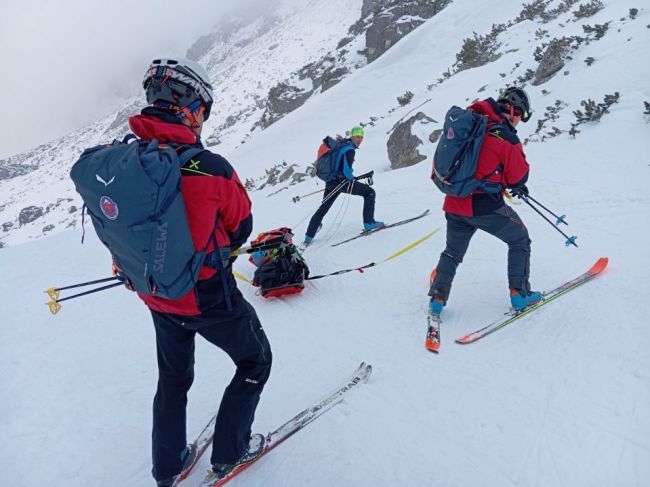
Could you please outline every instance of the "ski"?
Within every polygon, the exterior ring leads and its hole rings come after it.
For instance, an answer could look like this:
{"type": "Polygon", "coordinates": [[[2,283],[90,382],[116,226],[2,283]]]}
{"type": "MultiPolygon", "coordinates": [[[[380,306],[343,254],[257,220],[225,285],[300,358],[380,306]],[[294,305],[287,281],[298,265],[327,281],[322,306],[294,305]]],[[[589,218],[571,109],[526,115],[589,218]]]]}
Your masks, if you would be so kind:
{"type": "Polygon", "coordinates": [[[367,236],[386,229],[406,224],[424,217],[428,215],[431,210],[427,209],[424,212],[417,216],[396,222],[388,224],[373,230],[367,231],[363,231],[359,234],[345,240],[335,243],[330,246],[334,247],[349,242],[358,238],[367,236]]]}
{"type": "Polygon", "coordinates": [[[204,487],[220,487],[255,463],[276,447],[292,436],[314,420],[342,402],[347,392],[355,388],[358,384],[366,382],[372,371],[372,366],[363,362],[355,370],[350,377],[337,388],[312,406],[304,410],[273,431],[267,434],[263,451],[259,456],[252,461],[239,466],[222,479],[211,478],[211,471],[200,485],[204,487]]]}
{"type": "MultiPolygon", "coordinates": [[[[441,345],[440,338],[440,330],[442,322],[439,313],[435,314],[428,310],[427,313],[427,333],[425,343],[425,348],[434,353],[438,353],[441,345]]],[[[437,268],[434,268],[430,275],[430,287],[433,283],[437,273],[437,268]]]]}
{"type": "Polygon", "coordinates": [[[187,478],[202,456],[212,442],[214,431],[214,427],[217,415],[215,413],[211,418],[207,424],[199,434],[192,444],[192,448],[196,448],[197,453],[195,458],[190,465],[185,468],[178,476],[171,487],[177,487],[183,480],[187,478]]]}
{"type": "Polygon", "coordinates": [[[589,270],[580,276],[561,285],[549,291],[544,292],[542,300],[520,311],[511,310],[503,317],[484,327],[457,339],[456,342],[460,344],[467,344],[472,343],[508,325],[536,310],[548,303],[587,282],[599,275],[608,266],[608,258],[601,256],[589,270]]]}
{"type": "Polygon", "coordinates": [[[441,345],[440,338],[440,327],[442,322],[439,314],[434,314],[428,311],[427,316],[427,333],[426,337],[425,344],[426,349],[434,353],[438,353],[441,345]]]}

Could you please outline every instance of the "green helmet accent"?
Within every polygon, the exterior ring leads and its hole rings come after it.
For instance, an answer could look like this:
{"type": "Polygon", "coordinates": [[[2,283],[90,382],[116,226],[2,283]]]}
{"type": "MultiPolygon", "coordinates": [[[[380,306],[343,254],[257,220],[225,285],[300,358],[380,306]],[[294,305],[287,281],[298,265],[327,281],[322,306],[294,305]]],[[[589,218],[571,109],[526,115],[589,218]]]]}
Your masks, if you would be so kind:
{"type": "Polygon", "coordinates": [[[350,131],[350,137],[356,137],[354,136],[364,137],[364,128],[360,126],[354,126],[350,131]]]}

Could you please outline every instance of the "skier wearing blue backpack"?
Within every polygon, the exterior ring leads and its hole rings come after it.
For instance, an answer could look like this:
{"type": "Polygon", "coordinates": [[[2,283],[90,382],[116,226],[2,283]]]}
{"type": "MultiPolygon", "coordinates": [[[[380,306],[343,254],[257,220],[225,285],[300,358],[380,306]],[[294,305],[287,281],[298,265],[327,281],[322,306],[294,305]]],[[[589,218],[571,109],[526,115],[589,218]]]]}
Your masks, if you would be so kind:
{"type": "Polygon", "coordinates": [[[511,303],[514,309],[520,310],[541,300],[542,294],[531,290],[529,281],[531,242],[526,227],[515,211],[504,202],[503,194],[506,188],[514,188],[528,195],[526,185],[529,169],[522,146],[516,134],[516,127],[520,121],[527,122],[531,117],[530,101],[524,90],[517,87],[509,87],[495,100],[491,98],[474,103],[466,109],[453,106],[446,115],[442,136],[434,155],[432,178],[437,187],[446,194],[443,207],[447,223],[446,249],[441,254],[429,292],[431,314],[439,315],[447,302],[457,267],[462,261],[474,233],[480,229],[497,237],[508,245],[508,277],[511,303]]]}
{"type": "Polygon", "coordinates": [[[360,147],[364,137],[364,129],[360,126],[354,126],[349,133],[350,137],[343,139],[333,139],[329,137],[325,138],[319,149],[316,164],[316,172],[318,177],[324,181],[326,185],[322,202],[310,221],[301,247],[306,248],[312,241],[320,227],[323,219],[340,193],[362,196],[364,200],[363,213],[364,231],[370,231],[384,226],[384,222],[374,220],[375,202],[375,191],[368,185],[355,180],[353,175],[352,168],[354,162],[356,149],[360,147]]]}
{"type": "Polygon", "coordinates": [[[208,119],[213,100],[213,92],[207,71],[196,62],[181,58],[155,59],[145,74],[143,85],[149,106],[128,120],[130,127],[138,139],[129,143],[122,141],[87,149],[73,167],[71,176],[87,208],[99,237],[112,253],[116,274],[149,306],[155,329],[159,384],[153,401],[152,474],[159,487],[171,487],[179,476],[193,464],[197,457],[196,444],[187,445],[186,430],[187,395],[194,378],[195,336],[199,335],[228,354],[236,366],[236,372],[224,393],[216,416],[211,462],[214,476],[221,479],[242,463],[249,462],[263,451],[263,435],[251,435],[251,428],[261,393],[270,375],[272,356],[269,343],[255,311],[238,290],[232,272],[231,250],[245,244],[252,230],[251,200],[232,166],[222,157],[203,148],[200,137],[204,121],[208,119]]]}

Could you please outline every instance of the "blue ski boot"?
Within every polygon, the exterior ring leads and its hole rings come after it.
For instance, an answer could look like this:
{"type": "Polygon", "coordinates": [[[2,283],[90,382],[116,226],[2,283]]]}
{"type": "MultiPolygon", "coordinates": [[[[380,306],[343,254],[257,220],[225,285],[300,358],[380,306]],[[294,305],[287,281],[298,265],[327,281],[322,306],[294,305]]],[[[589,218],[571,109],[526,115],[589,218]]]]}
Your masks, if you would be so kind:
{"type": "Polygon", "coordinates": [[[511,289],[510,292],[511,306],[517,311],[521,311],[527,307],[531,305],[535,304],[541,301],[543,296],[540,292],[520,290],[516,289],[511,289]]]}
{"type": "Polygon", "coordinates": [[[440,315],[443,310],[445,303],[441,298],[431,298],[429,305],[429,309],[431,313],[432,314],[436,315],[440,315]]]}
{"type": "Polygon", "coordinates": [[[367,232],[374,230],[375,230],[384,226],[385,226],[384,222],[378,221],[374,221],[370,223],[364,223],[364,231],[367,232]]]}

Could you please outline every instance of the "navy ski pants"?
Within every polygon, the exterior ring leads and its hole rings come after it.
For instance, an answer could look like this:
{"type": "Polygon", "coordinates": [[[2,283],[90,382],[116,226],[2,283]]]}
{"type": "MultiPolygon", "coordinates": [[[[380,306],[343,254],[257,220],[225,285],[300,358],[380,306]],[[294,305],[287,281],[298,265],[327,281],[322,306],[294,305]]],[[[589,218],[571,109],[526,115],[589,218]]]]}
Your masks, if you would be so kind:
{"type": "Polygon", "coordinates": [[[339,180],[326,183],[326,186],[322,203],[310,220],[306,235],[312,238],[314,237],[324,217],[334,203],[339,194],[344,193],[361,196],[364,198],[363,211],[363,219],[364,223],[370,223],[374,222],[375,201],[376,192],[368,185],[357,181],[352,181],[345,184],[338,188],[342,181],[339,180]]]}
{"type": "MultiPolygon", "coordinates": [[[[168,479],[181,471],[180,454],[187,444],[186,431],[186,416],[187,394],[193,382],[195,339],[197,333],[227,353],[236,365],[236,372],[223,395],[217,415],[211,460],[212,464],[236,463],[247,450],[256,408],[270,373],[272,356],[269,343],[254,309],[235,287],[232,297],[232,311],[211,309],[196,317],[167,314],[151,311],[155,328],[159,376],[157,390],[153,404],[153,428],[152,437],[153,475],[156,480],[168,479]]],[[[216,394],[219,386],[214,384],[216,394]]]]}
{"type": "Polygon", "coordinates": [[[479,229],[491,234],[508,244],[508,279],[510,289],[530,290],[529,282],[531,243],[526,227],[515,211],[506,205],[489,214],[480,216],[467,217],[449,213],[445,214],[447,222],[446,249],[442,252],[439,260],[435,279],[431,286],[429,296],[442,298],[446,303],[457,268],[462,261],[474,233],[479,229]]]}

